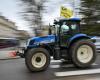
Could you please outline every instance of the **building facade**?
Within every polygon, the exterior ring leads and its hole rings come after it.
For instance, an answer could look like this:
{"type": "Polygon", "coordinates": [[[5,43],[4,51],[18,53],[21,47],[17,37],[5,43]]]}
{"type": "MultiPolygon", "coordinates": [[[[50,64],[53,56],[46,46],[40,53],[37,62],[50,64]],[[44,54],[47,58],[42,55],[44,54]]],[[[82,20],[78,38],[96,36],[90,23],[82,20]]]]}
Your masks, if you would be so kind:
{"type": "Polygon", "coordinates": [[[0,16],[0,37],[3,38],[1,37],[6,38],[15,38],[28,37],[28,33],[25,31],[22,32],[22,30],[20,31],[21,30],[17,30],[17,27],[14,22],[11,21],[7,19],[3,16],[0,16]],[[24,35],[24,33],[25,33],[25,34],[24,35]]]}

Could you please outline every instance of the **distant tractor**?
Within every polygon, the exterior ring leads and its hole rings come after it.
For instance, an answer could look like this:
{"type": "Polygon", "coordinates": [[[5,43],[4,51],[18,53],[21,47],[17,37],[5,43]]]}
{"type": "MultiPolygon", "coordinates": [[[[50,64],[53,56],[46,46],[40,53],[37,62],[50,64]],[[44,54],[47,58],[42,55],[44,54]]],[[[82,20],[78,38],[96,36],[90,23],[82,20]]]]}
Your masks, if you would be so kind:
{"type": "Polygon", "coordinates": [[[25,57],[25,62],[28,69],[33,72],[36,71],[41,71],[46,70],[50,63],[50,60],[51,56],[52,56],[54,60],[65,60],[70,61],[77,67],[82,68],[86,68],[90,66],[91,66],[91,64],[95,62],[96,58],[96,49],[94,44],[95,40],[93,39],[91,39],[91,37],[85,34],[82,34],[80,31],[80,21],[82,21],[78,18],[73,18],[69,19],[61,19],[58,21],[54,21],[54,25],[49,27],[51,28],[49,29],[50,33],[49,35],[41,37],[34,37],[28,40],[27,46],[24,51],[23,57],[25,57]]]}

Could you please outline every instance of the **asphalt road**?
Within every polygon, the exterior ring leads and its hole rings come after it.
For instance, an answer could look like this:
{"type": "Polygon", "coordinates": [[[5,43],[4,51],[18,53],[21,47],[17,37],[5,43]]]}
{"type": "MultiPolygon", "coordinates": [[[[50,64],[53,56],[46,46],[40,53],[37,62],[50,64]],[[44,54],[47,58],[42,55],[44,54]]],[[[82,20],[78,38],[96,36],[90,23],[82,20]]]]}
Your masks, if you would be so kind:
{"type": "Polygon", "coordinates": [[[51,63],[49,67],[46,71],[40,72],[38,72],[32,73],[28,71],[25,65],[24,59],[20,58],[20,59],[2,60],[0,60],[0,80],[100,80],[100,55],[98,55],[97,58],[96,62],[93,64],[91,68],[85,69],[80,69],[76,68],[71,64],[67,62],[68,63],[64,63],[58,60],[58,61],[51,60],[51,63]]]}

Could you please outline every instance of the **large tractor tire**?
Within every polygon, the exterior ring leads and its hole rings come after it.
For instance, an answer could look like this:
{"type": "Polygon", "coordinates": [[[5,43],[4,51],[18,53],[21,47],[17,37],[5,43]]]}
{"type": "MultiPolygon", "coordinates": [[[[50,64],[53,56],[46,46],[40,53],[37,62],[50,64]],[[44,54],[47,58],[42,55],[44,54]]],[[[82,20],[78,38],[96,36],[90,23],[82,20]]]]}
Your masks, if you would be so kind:
{"type": "Polygon", "coordinates": [[[33,48],[35,49],[30,49],[27,53],[26,58],[25,56],[25,61],[26,65],[29,70],[29,71],[34,72],[39,71],[46,70],[50,63],[50,56],[47,50],[43,48],[33,48]]]}
{"type": "Polygon", "coordinates": [[[96,50],[95,46],[91,41],[85,40],[81,40],[77,42],[72,45],[70,50],[72,61],[76,67],[82,68],[86,68],[91,66],[91,64],[93,64],[95,62],[96,58],[96,50]]]}

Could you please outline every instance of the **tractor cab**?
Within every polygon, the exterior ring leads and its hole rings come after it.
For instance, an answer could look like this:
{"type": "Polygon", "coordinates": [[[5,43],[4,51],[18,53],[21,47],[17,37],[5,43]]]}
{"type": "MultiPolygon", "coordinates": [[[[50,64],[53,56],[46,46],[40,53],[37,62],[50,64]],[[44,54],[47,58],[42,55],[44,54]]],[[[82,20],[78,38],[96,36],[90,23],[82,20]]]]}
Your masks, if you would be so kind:
{"type": "Polygon", "coordinates": [[[57,26],[55,25],[59,26],[59,30],[58,28],[59,32],[61,30],[62,33],[69,34],[69,33],[74,34],[72,33],[76,34],[74,33],[79,33],[80,27],[80,19],[78,18],[72,18],[70,19],[61,19],[58,21],[54,20],[54,25],[57,26]]]}
{"type": "MultiPolygon", "coordinates": [[[[57,38],[58,40],[57,41],[60,43],[61,46],[66,47],[68,46],[69,39],[73,36],[80,33],[80,19],[79,18],[71,18],[71,19],[60,19],[59,21],[54,20],[54,25],[53,26],[55,27],[53,29],[54,31],[53,31],[56,36],[59,37],[57,38]],[[59,38],[59,39],[58,38],[59,38]],[[59,40],[59,41],[58,41],[59,40]]],[[[51,31],[52,32],[52,31],[51,31]]]]}

